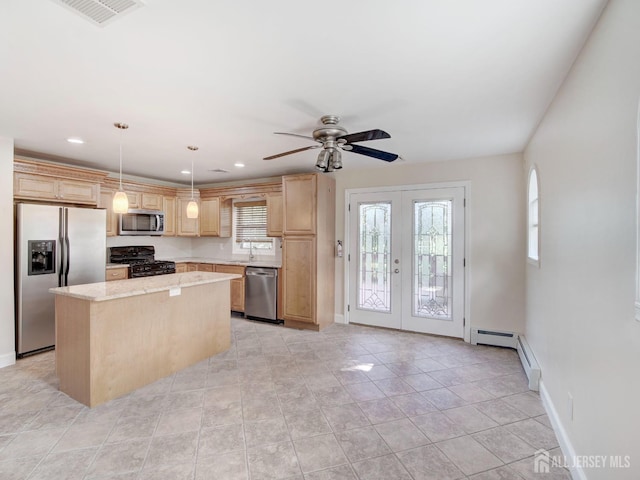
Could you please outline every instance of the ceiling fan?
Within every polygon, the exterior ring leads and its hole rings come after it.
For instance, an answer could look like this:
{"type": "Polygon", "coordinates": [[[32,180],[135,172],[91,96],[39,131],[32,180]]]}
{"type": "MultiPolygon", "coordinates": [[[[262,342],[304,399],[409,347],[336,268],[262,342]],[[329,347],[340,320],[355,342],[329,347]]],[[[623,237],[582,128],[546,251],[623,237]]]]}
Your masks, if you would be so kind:
{"type": "Polygon", "coordinates": [[[354,143],[373,140],[391,138],[387,132],[376,129],[350,134],[339,123],[340,117],[333,115],[323,115],[320,120],[322,124],[312,132],[312,136],[281,132],[273,132],[276,134],[294,136],[316,141],[319,144],[296,149],[267,157],[263,160],[270,160],[311,149],[322,148],[318,156],[316,164],[317,169],[326,172],[330,172],[342,168],[341,150],[364,155],[388,162],[394,162],[399,156],[395,154],[355,144],[354,143]]]}

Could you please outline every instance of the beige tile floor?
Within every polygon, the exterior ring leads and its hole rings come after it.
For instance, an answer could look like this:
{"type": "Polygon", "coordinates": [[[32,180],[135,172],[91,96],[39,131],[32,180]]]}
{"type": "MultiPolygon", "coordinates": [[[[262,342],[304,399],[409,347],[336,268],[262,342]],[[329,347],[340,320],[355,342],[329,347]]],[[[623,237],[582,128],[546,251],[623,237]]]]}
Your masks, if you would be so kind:
{"type": "Polygon", "coordinates": [[[0,369],[0,477],[4,479],[47,479],[260,480],[277,479],[432,480],[570,479],[568,471],[555,468],[548,474],[533,475],[533,454],[542,448],[557,454],[558,444],[537,394],[528,390],[525,375],[514,350],[469,345],[458,340],[358,326],[333,325],[320,333],[299,331],[234,317],[232,349],[107,404],[89,410],[57,390],[53,351],[19,360],[16,365],[0,369]]]}

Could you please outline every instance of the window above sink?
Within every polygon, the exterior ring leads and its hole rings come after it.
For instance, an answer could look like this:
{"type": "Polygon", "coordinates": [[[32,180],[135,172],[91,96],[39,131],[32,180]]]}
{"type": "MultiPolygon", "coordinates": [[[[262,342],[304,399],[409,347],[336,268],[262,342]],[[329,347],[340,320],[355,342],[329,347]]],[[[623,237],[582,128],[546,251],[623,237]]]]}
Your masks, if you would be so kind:
{"type": "Polygon", "coordinates": [[[247,255],[251,256],[275,255],[274,239],[267,236],[267,209],[266,200],[262,199],[250,200],[236,200],[233,204],[233,220],[232,224],[233,250],[233,254],[247,255]]]}

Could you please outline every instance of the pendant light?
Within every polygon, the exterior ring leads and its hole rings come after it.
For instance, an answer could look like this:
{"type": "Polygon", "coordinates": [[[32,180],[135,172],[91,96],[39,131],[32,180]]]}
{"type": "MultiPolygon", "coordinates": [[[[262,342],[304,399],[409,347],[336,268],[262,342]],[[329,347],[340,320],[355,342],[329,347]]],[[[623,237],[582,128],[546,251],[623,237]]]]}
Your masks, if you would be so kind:
{"type": "MultiPolygon", "coordinates": [[[[191,199],[187,205],[186,214],[188,219],[194,219],[198,218],[199,210],[198,205],[194,198],[193,178],[194,176],[194,163],[192,159],[191,174],[191,199]]],[[[197,151],[199,147],[195,146],[188,146],[187,148],[192,151],[197,151]]]]}
{"type": "Polygon", "coordinates": [[[128,129],[128,125],[123,123],[114,123],[114,126],[120,130],[119,165],[119,190],[115,194],[113,198],[113,213],[124,214],[128,212],[128,198],[122,187],[122,132],[127,129],[128,129]]]}

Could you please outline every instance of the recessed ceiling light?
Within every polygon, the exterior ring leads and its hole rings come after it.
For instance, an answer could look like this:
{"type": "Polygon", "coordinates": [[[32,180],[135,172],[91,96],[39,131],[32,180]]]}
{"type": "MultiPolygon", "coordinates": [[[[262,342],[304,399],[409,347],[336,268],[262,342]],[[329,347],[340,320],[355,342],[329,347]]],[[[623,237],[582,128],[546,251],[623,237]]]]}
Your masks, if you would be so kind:
{"type": "Polygon", "coordinates": [[[191,174],[191,171],[189,170],[182,170],[181,173],[185,175],[187,175],[191,174]]]}
{"type": "Polygon", "coordinates": [[[245,164],[240,162],[236,162],[235,164],[234,162],[234,166],[240,168],[246,167],[245,166],[245,164]]]}
{"type": "Polygon", "coordinates": [[[85,142],[81,139],[77,138],[69,138],[68,137],[67,142],[77,144],[82,144],[85,142]]]}

